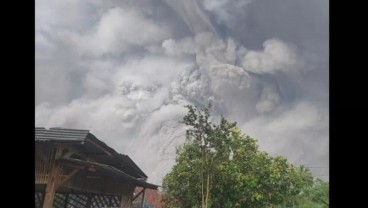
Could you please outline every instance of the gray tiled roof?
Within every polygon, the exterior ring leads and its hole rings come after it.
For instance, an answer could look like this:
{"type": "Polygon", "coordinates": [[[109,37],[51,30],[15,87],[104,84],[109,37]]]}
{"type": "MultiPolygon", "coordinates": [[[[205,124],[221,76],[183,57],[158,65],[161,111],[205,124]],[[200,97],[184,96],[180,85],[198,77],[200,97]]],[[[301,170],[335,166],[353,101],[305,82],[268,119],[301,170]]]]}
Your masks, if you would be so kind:
{"type": "Polygon", "coordinates": [[[47,130],[45,128],[41,127],[36,127],[35,130],[35,140],[38,141],[48,141],[52,140],[65,141],[84,141],[89,132],[89,130],[68,129],[64,128],[51,128],[47,130]]]}

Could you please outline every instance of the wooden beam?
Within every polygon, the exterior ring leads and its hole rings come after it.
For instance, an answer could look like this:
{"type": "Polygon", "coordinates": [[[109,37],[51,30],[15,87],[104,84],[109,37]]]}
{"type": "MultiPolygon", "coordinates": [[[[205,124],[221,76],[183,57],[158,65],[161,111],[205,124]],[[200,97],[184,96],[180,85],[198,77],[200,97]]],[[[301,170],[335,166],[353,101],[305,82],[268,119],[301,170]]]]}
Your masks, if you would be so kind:
{"type": "Polygon", "coordinates": [[[81,152],[77,149],[75,147],[69,146],[65,146],[65,148],[67,151],[63,156],[63,157],[68,158],[69,158],[74,154],[75,154],[81,157],[85,160],[87,160],[88,156],[87,154],[81,152]]]}
{"type": "Polygon", "coordinates": [[[82,152],[74,147],[70,146],[65,146],[64,149],[68,151],[62,155],[64,156],[62,157],[67,158],[72,158],[70,157],[74,154],[82,158],[87,161],[93,162],[97,162],[97,161],[91,158],[89,154],[86,154],[82,152]]]}
{"type": "Polygon", "coordinates": [[[75,168],[72,172],[63,179],[57,183],[56,188],[56,189],[60,187],[61,186],[66,182],[77,173],[80,171],[80,168],[75,168]]]}
{"type": "Polygon", "coordinates": [[[48,160],[48,159],[44,152],[42,151],[37,151],[37,155],[39,155],[43,161],[41,162],[47,162],[48,160]]]}
{"type": "Polygon", "coordinates": [[[62,161],[62,165],[65,166],[67,166],[75,168],[80,170],[81,169],[85,169],[92,172],[96,172],[95,166],[93,164],[87,165],[80,165],[74,164],[70,162],[66,161],[62,161]]]}
{"type": "Polygon", "coordinates": [[[53,201],[56,188],[57,179],[60,173],[61,167],[60,163],[56,161],[52,167],[52,169],[49,173],[48,181],[46,186],[45,195],[44,199],[43,208],[51,208],[53,204],[53,201]]]}
{"type": "Polygon", "coordinates": [[[85,140],[90,143],[104,152],[108,155],[112,157],[114,156],[108,151],[93,141],[91,140],[85,140]]]}
{"type": "Polygon", "coordinates": [[[130,191],[129,189],[128,191],[123,193],[121,197],[120,204],[120,208],[122,208],[131,207],[132,203],[132,196],[128,196],[130,195],[126,193],[133,193],[135,188],[135,186],[130,187],[130,191]]]}
{"type": "Polygon", "coordinates": [[[145,198],[146,188],[143,189],[143,194],[141,204],[141,208],[144,208],[145,200],[145,198]]]}
{"type": "Polygon", "coordinates": [[[55,158],[53,158],[57,160],[62,157],[62,153],[64,149],[64,145],[59,145],[61,146],[58,146],[56,151],[55,158]]]}
{"type": "Polygon", "coordinates": [[[53,158],[51,158],[51,161],[49,174],[47,184],[46,186],[44,199],[43,204],[43,208],[51,208],[53,204],[57,181],[59,175],[61,171],[61,166],[60,162],[55,158],[59,158],[63,149],[60,145],[56,150],[56,152],[53,158]]]}
{"type": "Polygon", "coordinates": [[[139,193],[132,198],[132,202],[133,201],[141,195],[139,194],[142,194],[144,190],[143,188],[139,193]]]}
{"type": "Polygon", "coordinates": [[[63,166],[67,166],[79,169],[85,169],[85,166],[79,165],[74,164],[63,161],[62,164],[63,166]]]}

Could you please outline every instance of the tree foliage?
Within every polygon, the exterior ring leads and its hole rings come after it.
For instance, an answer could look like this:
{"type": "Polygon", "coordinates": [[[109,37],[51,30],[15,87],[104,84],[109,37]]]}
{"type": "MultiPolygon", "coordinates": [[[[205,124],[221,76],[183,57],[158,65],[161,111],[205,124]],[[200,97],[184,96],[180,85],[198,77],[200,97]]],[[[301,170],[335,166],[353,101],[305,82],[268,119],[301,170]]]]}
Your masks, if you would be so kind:
{"type": "Polygon", "coordinates": [[[163,179],[163,202],[165,207],[177,207],[184,208],[188,207],[208,208],[206,207],[221,208],[246,207],[252,208],[263,207],[270,207],[279,204],[290,198],[299,194],[303,188],[312,184],[312,177],[308,170],[294,166],[288,162],[286,158],[278,156],[273,158],[265,152],[259,150],[255,139],[241,133],[235,122],[229,122],[222,115],[218,124],[212,122],[210,114],[211,104],[203,108],[188,106],[188,113],[181,122],[188,127],[185,144],[177,149],[176,162],[171,171],[163,179]]]}
{"type": "Polygon", "coordinates": [[[312,185],[310,186],[305,186],[301,192],[298,195],[290,197],[285,200],[282,205],[277,206],[277,208],[295,207],[312,208],[328,208],[329,206],[329,183],[321,180],[322,179],[315,178],[312,185]]]}

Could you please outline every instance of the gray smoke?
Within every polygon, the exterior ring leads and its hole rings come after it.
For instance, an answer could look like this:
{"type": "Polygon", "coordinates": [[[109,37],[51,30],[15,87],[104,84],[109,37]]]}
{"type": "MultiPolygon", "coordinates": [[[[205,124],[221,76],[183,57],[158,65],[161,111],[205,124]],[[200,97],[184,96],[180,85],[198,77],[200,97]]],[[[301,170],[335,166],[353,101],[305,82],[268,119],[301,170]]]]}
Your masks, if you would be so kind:
{"type": "Polygon", "coordinates": [[[214,117],[222,114],[231,120],[237,121],[243,132],[257,139],[261,149],[275,155],[283,155],[296,164],[303,164],[319,177],[328,180],[329,105],[328,100],[328,1],[302,1],[284,0],[276,2],[263,0],[212,0],[198,1],[142,0],[102,1],[62,0],[52,1],[36,0],[36,126],[88,129],[99,138],[118,151],[129,155],[147,173],[150,182],[160,184],[164,175],[169,171],[175,160],[175,148],[184,142],[184,126],[178,123],[186,112],[185,104],[203,105],[211,101],[214,105],[214,117]]]}

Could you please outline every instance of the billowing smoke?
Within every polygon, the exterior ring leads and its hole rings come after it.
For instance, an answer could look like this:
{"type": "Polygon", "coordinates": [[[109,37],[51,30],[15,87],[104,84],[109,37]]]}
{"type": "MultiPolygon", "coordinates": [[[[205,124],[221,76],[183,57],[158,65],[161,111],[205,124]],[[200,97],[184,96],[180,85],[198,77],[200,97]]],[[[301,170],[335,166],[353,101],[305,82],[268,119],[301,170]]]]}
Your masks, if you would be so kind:
{"type": "Polygon", "coordinates": [[[36,126],[88,129],[99,138],[118,151],[129,155],[147,173],[150,182],[160,184],[164,175],[169,171],[175,159],[175,147],[184,142],[184,126],[178,122],[186,114],[185,104],[203,105],[211,101],[214,105],[214,116],[222,114],[231,120],[237,121],[243,132],[258,139],[261,149],[275,155],[286,155],[292,163],[308,166],[318,177],[328,180],[328,118],[328,1],[301,1],[283,0],[276,3],[263,0],[211,0],[199,1],[141,0],[106,1],[96,0],[50,1],[36,0],[36,126]]]}

